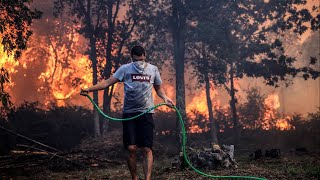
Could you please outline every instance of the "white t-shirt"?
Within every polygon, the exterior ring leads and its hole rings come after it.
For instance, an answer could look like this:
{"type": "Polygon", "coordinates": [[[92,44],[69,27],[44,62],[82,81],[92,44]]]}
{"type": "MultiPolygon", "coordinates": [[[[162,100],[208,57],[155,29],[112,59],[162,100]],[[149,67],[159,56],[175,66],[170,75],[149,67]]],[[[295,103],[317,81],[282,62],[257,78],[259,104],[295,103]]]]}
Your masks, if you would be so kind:
{"type": "MultiPolygon", "coordinates": [[[[158,68],[152,64],[146,63],[146,67],[145,65],[144,68],[139,68],[136,64],[132,62],[121,66],[112,76],[124,83],[124,87],[125,95],[124,102],[123,113],[128,113],[143,112],[150,108],[154,106],[154,102],[152,94],[152,89],[154,84],[159,86],[162,82],[158,68]]],[[[150,113],[154,113],[153,109],[150,113]]]]}

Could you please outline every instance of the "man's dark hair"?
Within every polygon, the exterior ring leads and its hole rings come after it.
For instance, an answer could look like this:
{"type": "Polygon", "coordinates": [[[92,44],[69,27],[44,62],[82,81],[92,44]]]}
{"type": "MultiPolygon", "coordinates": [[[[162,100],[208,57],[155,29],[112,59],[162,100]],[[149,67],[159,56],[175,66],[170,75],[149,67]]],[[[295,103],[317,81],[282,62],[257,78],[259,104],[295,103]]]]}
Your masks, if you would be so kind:
{"type": "Polygon", "coordinates": [[[145,55],[145,51],[143,47],[141,46],[134,46],[131,50],[131,56],[136,55],[136,56],[140,56],[145,55]]]}

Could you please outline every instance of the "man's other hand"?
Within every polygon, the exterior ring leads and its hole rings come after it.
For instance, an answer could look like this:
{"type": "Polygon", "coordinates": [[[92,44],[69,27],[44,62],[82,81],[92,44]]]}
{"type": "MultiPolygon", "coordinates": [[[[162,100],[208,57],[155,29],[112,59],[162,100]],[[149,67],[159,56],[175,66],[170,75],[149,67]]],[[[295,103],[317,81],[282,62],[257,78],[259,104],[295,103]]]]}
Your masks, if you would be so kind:
{"type": "Polygon", "coordinates": [[[167,98],[166,97],[165,102],[168,106],[172,108],[174,106],[174,102],[169,98],[167,98]]]}
{"type": "Polygon", "coordinates": [[[85,96],[87,96],[89,94],[89,90],[87,89],[81,89],[80,95],[85,96]]]}

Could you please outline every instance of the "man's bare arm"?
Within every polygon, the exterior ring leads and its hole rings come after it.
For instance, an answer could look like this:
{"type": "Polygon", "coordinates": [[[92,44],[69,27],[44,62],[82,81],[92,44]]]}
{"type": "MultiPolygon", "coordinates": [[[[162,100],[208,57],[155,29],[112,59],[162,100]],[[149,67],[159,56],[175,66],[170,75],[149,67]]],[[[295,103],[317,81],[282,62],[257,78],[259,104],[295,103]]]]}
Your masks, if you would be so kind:
{"type": "Polygon", "coordinates": [[[81,95],[85,95],[89,92],[95,91],[102,90],[118,82],[119,82],[119,80],[115,78],[112,75],[111,77],[107,79],[102,81],[91,87],[84,89],[81,91],[81,95]]]}
{"type": "Polygon", "coordinates": [[[154,85],[155,90],[158,96],[164,100],[168,105],[173,106],[174,106],[174,104],[172,100],[166,96],[166,95],[161,85],[154,85]]]}

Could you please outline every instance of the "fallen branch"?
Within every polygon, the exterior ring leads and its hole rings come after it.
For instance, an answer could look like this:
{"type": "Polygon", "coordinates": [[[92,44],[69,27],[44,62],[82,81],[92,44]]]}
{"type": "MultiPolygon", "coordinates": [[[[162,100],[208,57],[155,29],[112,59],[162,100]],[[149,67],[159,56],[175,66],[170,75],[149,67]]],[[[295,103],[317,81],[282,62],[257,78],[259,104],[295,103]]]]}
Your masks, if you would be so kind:
{"type": "Polygon", "coordinates": [[[57,157],[72,163],[77,165],[80,166],[84,167],[88,167],[87,165],[81,164],[73,161],[67,158],[57,154],[58,153],[54,153],[43,150],[35,147],[30,147],[32,146],[18,144],[17,146],[29,148],[31,148],[35,150],[41,151],[47,153],[49,154],[47,155],[51,155],[53,156],[49,159],[55,158],[53,157],[57,157]]]}
{"type": "Polygon", "coordinates": [[[38,152],[28,151],[23,151],[15,150],[11,150],[10,153],[13,154],[17,154],[32,155],[50,155],[46,152],[42,152],[36,151],[38,152]]]}
{"type": "Polygon", "coordinates": [[[1,129],[9,133],[19,137],[30,141],[37,144],[50,149],[61,153],[63,152],[57,149],[42,143],[27,137],[17,133],[11,130],[7,129],[2,126],[0,126],[0,130],[1,129]]]}

